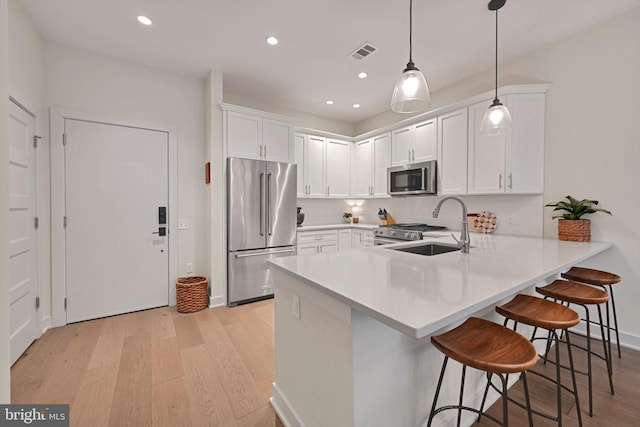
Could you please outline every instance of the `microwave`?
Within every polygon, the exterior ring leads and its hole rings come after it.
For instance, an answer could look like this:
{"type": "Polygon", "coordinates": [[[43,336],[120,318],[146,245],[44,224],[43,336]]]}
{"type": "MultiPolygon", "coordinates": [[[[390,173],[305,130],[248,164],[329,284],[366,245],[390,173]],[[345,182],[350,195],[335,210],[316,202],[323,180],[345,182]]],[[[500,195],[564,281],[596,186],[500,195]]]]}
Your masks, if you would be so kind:
{"type": "Polygon", "coordinates": [[[415,195],[436,194],[437,190],[437,165],[435,160],[424,162],[411,164],[388,168],[387,171],[388,178],[387,182],[388,186],[388,194],[392,196],[401,195],[415,195]]]}

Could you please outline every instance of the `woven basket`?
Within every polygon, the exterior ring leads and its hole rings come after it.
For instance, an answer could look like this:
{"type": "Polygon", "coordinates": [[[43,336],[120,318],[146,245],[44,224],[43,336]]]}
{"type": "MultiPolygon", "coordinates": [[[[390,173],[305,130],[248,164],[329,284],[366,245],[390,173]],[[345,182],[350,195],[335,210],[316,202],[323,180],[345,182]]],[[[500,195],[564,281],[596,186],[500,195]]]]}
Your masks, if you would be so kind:
{"type": "Polygon", "coordinates": [[[183,313],[189,313],[201,310],[208,306],[208,281],[206,277],[198,276],[192,277],[182,277],[177,279],[176,284],[176,297],[177,311],[183,313]]]}
{"type": "Polygon", "coordinates": [[[586,219],[575,220],[559,219],[558,226],[558,234],[559,240],[585,242],[591,241],[591,233],[590,220],[586,219]]]}

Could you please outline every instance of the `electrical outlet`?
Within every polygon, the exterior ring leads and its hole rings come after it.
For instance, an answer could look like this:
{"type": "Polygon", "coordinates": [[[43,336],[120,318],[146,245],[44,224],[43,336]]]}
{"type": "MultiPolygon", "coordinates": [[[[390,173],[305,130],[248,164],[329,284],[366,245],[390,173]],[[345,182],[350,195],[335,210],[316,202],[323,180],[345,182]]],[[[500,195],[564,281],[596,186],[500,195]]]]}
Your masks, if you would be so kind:
{"type": "Polygon", "coordinates": [[[186,263],[186,273],[193,273],[193,263],[186,263]]]}
{"type": "Polygon", "coordinates": [[[512,217],[508,217],[506,218],[507,220],[507,227],[513,227],[514,225],[514,218],[512,217]]]}
{"type": "Polygon", "coordinates": [[[189,221],[185,219],[182,219],[178,220],[178,229],[180,230],[184,230],[189,229],[189,221]]]}
{"type": "Polygon", "coordinates": [[[300,319],[300,297],[294,294],[292,298],[292,315],[298,319],[300,319]]]}

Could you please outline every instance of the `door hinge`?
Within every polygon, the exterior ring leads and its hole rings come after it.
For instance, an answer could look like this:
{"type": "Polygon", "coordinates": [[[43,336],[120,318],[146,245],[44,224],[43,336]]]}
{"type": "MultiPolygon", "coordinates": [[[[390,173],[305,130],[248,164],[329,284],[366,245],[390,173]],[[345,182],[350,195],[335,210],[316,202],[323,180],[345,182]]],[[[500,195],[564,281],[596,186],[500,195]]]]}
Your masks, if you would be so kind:
{"type": "Polygon", "coordinates": [[[63,227],[66,228],[67,226],[67,216],[64,216],[63,219],[63,227]]]}
{"type": "Polygon", "coordinates": [[[65,296],[64,303],[64,309],[67,310],[67,299],[65,296]]]}
{"type": "Polygon", "coordinates": [[[67,140],[66,133],[63,133],[63,139],[62,137],[63,146],[66,146],[67,142],[67,140]]]}
{"type": "Polygon", "coordinates": [[[35,306],[36,309],[39,309],[40,305],[40,298],[38,297],[36,297],[35,306]]]}
{"type": "Polygon", "coordinates": [[[35,229],[38,229],[39,227],[39,219],[38,217],[34,217],[34,225],[35,229]]]}
{"type": "Polygon", "coordinates": [[[33,137],[33,144],[34,148],[37,148],[38,146],[38,140],[42,138],[41,136],[35,135],[33,137]]]}

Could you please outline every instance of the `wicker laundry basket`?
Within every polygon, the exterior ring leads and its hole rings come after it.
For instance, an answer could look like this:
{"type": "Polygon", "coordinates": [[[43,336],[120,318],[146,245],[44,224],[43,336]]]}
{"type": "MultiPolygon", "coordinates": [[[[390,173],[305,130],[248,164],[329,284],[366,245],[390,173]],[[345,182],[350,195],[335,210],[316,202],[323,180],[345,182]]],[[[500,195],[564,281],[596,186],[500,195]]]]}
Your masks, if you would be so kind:
{"type": "Polygon", "coordinates": [[[195,276],[191,277],[181,277],[176,280],[176,295],[177,311],[183,313],[189,313],[201,310],[208,306],[208,278],[201,276],[195,276]]]}

